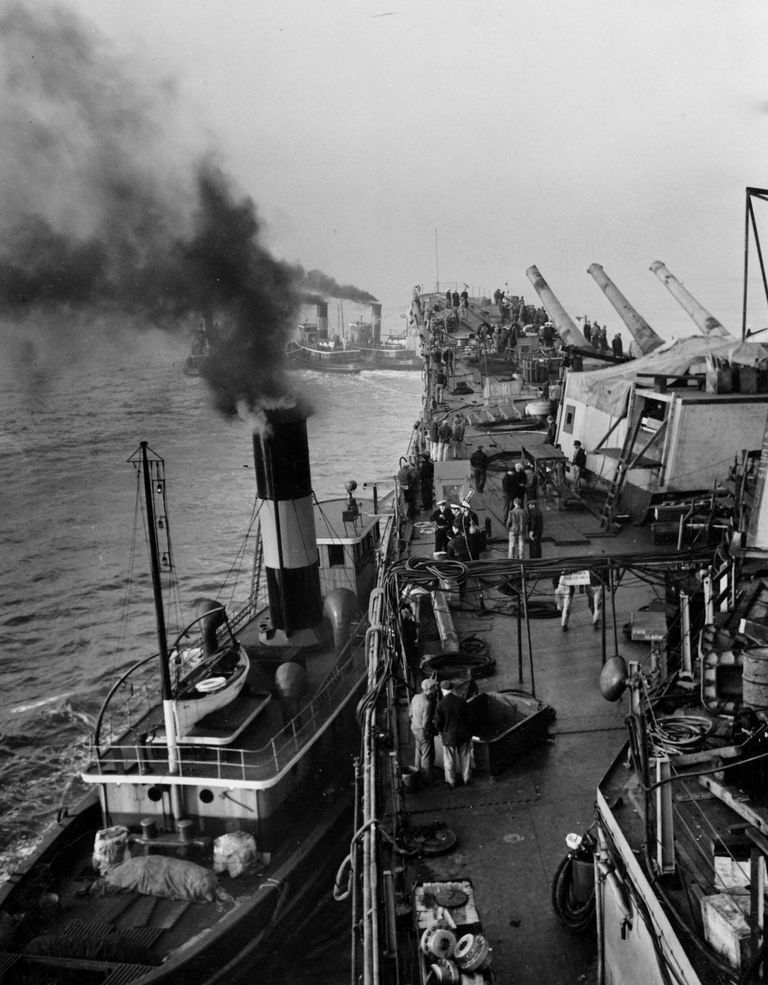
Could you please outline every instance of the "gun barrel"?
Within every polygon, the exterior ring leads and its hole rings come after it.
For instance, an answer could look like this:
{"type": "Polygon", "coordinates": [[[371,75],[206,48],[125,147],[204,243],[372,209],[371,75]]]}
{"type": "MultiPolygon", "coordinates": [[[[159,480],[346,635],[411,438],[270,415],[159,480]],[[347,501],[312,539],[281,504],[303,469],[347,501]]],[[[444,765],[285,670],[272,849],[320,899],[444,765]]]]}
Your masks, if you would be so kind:
{"type": "Polygon", "coordinates": [[[536,266],[533,265],[526,270],[526,274],[540,298],[549,315],[556,327],[563,345],[571,345],[583,348],[588,348],[587,340],[556,297],[536,266]]]}
{"type": "Polygon", "coordinates": [[[602,266],[594,262],[587,271],[597,283],[619,315],[638,345],[643,355],[650,353],[663,344],[663,340],[630,303],[605,272],[602,266]]]}
{"type": "Polygon", "coordinates": [[[650,270],[655,274],[705,335],[729,338],[731,334],[722,323],[703,307],[668,269],[662,261],[654,261],[650,266],[650,270]]]}

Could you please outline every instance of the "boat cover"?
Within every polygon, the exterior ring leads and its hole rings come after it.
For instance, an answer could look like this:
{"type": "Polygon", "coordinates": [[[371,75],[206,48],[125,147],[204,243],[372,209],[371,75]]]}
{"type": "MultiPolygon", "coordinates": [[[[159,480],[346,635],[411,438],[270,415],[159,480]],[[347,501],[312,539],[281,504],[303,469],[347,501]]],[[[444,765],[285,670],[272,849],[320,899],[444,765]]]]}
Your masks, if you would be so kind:
{"type": "Polygon", "coordinates": [[[644,374],[671,376],[706,372],[714,358],[734,364],[753,366],[768,366],[768,346],[755,342],[745,342],[717,337],[692,336],[667,342],[649,354],[630,361],[596,370],[569,374],[565,397],[578,401],[619,418],[626,416],[629,394],[634,384],[651,385],[651,381],[639,375],[644,374]]]}

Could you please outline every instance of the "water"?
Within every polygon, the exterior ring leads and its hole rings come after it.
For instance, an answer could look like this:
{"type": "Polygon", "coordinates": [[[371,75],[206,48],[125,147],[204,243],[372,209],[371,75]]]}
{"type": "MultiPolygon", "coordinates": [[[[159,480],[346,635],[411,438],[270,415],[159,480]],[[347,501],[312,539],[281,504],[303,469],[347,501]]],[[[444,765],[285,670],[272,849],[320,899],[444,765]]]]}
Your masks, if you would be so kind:
{"type": "MultiPolygon", "coordinates": [[[[170,526],[179,593],[188,603],[182,617],[193,619],[192,599],[215,593],[238,572],[232,568],[251,514],[255,492],[250,431],[244,422],[221,419],[209,405],[204,383],[180,372],[187,348],[171,338],[147,336],[140,345],[128,340],[67,358],[15,362],[0,373],[0,632],[3,674],[0,704],[0,876],[8,873],[55,817],[64,788],[87,758],[89,735],[107,689],[120,671],[157,648],[144,542],[133,547],[135,476],[127,460],[143,439],[165,459],[170,526]]],[[[420,373],[370,372],[349,376],[297,372],[291,377],[316,409],[308,424],[314,490],[319,499],[344,495],[344,481],[354,477],[361,486],[394,474],[419,411],[422,388],[420,373]]],[[[241,585],[233,593],[241,602],[247,595],[251,558],[243,556],[241,585]]]]}

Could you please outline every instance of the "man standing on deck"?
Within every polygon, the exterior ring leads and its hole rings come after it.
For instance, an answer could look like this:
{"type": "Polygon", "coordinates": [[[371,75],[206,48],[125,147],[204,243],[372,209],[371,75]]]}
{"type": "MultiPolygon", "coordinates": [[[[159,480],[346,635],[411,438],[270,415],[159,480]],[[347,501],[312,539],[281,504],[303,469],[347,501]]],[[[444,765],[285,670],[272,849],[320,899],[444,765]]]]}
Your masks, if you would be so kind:
{"type": "Polygon", "coordinates": [[[528,518],[522,506],[522,501],[516,497],[506,519],[506,525],[509,531],[508,559],[523,559],[528,518]]]}
{"type": "Polygon", "coordinates": [[[421,508],[424,510],[431,510],[433,501],[433,490],[434,468],[429,455],[425,453],[421,455],[419,469],[419,482],[421,498],[421,508]]]}
{"type": "Polygon", "coordinates": [[[471,731],[469,725],[466,701],[454,693],[454,685],[452,681],[446,681],[441,684],[441,699],[437,705],[434,723],[442,738],[444,774],[446,782],[451,789],[455,789],[458,781],[468,786],[471,782],[471,731]]]}
{"type": "Polygon", "coordinates": [[[446,417],[441,422],[438,429],[438,450],[437,461],[444,461],[447,459],[448,451],[453,434],[453,430],[446,417]]]}
{"type": "Polygon", "coordinates": [[[543,516],[535,499],[528,500],[528,514],[527,518],[529,549],[529,558],[534,559],[542,558],[543,516]]]}
{"type": "Polygon", "coordinates": [[[554,448],[556,433],[556,422],[554,417],[550,415],[546,418],[547,428],[545,439],[545,444],[550,445],[554,448]]]}
{"type": "Polygon", "coordinates": [[[438,460],[437,458],[439,446],[438,434],[439,424],[436,417],[432,417],[429,427],[428,438],[429,436],[429,441],[430,457],[433,462],[438,460]]]}
{"type": "Polygon", "coordinates": [[[447,385],[447,378],[443,368],[438,366],[435,379],[435,398],[438,405],[443,403],[444,391],[447,385]]]}
{"type": "Polygon", "coordinates": [[[437,508],[431,515],[430,520],[434,524],[435,532],[435,540],[434,549],[435,553],[441,552],[445,551],[446,547],[453,523],[453,513],[448,507],[445,498],[438,501],[437,508]]]}
{"type": "Polygon", "coordinates": [[[488,457],[483,450],[483,446],[479,445],[476,451],[470,457],[470,465],[476,491],[481,493],[485,486],[487,471],[488,457]]]}
{"type": "Polygon", "coordinates": [[[464,443],[465,426],[464,421],[461,415],[457,414],[454,422],[452,444],[453,459],[460,459],[464,457],[464,443]]]}
{"type": "Polygon", "coordinates": [[[409,710],[410,728],[415,740],[415,752],[414,765],[420,772],[422,780],[427,785],[431,782],[435,759],[435,747],[434,743],[435,729],[434,719],[436,702],[438,691],[438,683],[436,679],[429,678],[422,681],[420,691],[411,700],[409,710]]]}
{"type": "Polygon", "coordinates": [[[586,466],[586,454],[580,441],[576,440],[574,443],[574,455],[571,464],[571,482],[573,491],[577,493],[579,490],[581,477],[586,466]]]}

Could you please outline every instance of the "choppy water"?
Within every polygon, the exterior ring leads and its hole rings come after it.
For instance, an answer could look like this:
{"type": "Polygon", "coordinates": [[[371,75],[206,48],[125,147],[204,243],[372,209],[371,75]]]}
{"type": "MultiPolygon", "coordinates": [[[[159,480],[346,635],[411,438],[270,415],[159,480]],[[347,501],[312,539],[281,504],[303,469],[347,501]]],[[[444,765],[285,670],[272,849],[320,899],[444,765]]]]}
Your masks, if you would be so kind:
{"type": "MultiPolygon", "coordinates": [[[[89,734],[107,689],[119,671],[156,648],[150,589],[142,544],[135,558],[136,578],[130,577],[135,495],[134,471],[126,461],[144,439],[165,460],[170,527],[180,594],[191,602],[184,615],[193,619],[191,600],[202,594],[214,594],[229,573],[251,514],[255,492],[250,431],[244,422],[224,420],[210,408],[204,383],[180,372],[186,349],[170,339],[152,338],[140,346],[128,344],[35,365],[18,361],[0,368],[0,657],[2,664],[0,718],[0,876],[10,868],[55,816],[63,789],[87,756],[89,734]]],[[[319,499],[343,495],[346,478],[368,483],[393,474],[418,414],[422,387],[419,373],[369,372],[349,377],[302,372],[293,377],[317,410],[309,423],[313,484],[319,499]]],[[[247,558],[239,599],[246,598],[249,574],[247,558]]]]}

